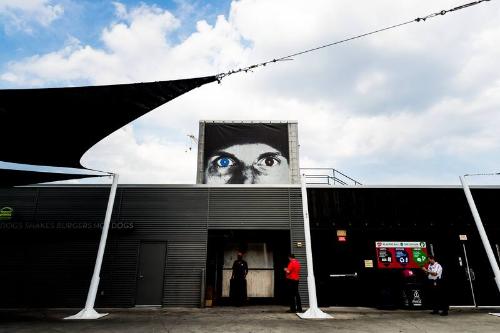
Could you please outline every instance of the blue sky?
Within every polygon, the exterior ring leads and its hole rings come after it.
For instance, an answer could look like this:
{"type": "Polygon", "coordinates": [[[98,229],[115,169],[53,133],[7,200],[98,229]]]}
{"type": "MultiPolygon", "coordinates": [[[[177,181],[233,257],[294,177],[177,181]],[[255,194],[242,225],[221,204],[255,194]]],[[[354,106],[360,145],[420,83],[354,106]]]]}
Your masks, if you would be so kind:
{"type": "MultiPolygon", "coordinates": [[[[0,42],[0,69],[5,70],[8,63],[14,61],[35,55],[56,51],[71,38],[75,38],[85,44],[95,47],[104,47],[100,37],[103,29],[116,20],[116,1],[98,0],[63,0],[59,1],[32,1],[45,5],[59,6],[63,7],[63,13],[53,20],[50,25],[40,24],[35,18],[27,16],[25,25],[17,28],[8,15],[0,13],[0,42]]],[[[210,23],[214,23],[218,15],[227,15],[231,1],[227,0],[207,1],[186,1],[182,0],[166,1],[128,1],[118,1],[127,6],[133,7],[142,4],[150,4],[167,10],[183,20],[182,26],[173,38],[180,41],[190,35],[196,28],[196,21],[203,19],[210,23]]],[[[11,8],[5,8],[4,12],[16,13],[22,17],[23,13],[14,7],[17,2],[22,4],[23,0],[5,0],[6,4],[12,4],[11,8]]],[[[8,84],[0,81],[0,87],[9,88],[8,84]]]]}
{"type": "MultiPolygon", "coordinates": [[[[218,84],[204,86],[165,105],[109,136],[84,155],[82,162],[90,168],[119,172],[123,183],[191,183],[195,181],[196,155],[185,151],[188,133],[197,135],[198,120],[204,119],[253,120],[299,120],[300,163],[304,167],[334,167],[366,184],[458,184],[459,174],[500,170],[500,68],[497,64],[500,54],[500,1],[490,1],[474,7],[309,54],[247,74],[235,75],[218,84]]],[[[387,0],[358,2],[355,6],[350,0],[317,0],[310,2],[300,0],[140,1],[0,0],[0,88],[21,88],[91,84],[106,84],[161,80],[209,75],[277,57],[411,19],[458,5],[465,1],[449,0],[434,2],[387,0]]]]}

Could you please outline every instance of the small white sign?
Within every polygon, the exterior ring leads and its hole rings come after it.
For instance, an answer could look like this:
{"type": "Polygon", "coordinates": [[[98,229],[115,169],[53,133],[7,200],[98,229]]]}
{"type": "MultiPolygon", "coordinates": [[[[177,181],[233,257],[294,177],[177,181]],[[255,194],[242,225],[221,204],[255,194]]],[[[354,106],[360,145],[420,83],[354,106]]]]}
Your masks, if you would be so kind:
{"type": "Polygon", "coordinates": [[[463,234],[461,234],[460,236],[459,234],[459,239],[462,241],[466,241],[467,239],[467,235],[463,234]]]}

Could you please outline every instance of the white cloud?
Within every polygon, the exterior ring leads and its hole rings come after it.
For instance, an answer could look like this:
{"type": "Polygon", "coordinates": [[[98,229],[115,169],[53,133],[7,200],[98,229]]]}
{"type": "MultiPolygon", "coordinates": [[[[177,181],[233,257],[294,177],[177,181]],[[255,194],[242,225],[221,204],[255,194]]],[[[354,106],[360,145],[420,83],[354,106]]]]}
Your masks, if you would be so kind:
{"type": "Polygon", "coordinates": [[[74,39],[70,40],[67,46],[57,51],[32,57],[10,64],[9,69],[0,78],[13,84],[24,85],[41,85],[59,82],[84,81],[95,84],[105,84],[121,82],[149,81],[213,74],[214,66],[226,67],[239,63],[237,59],[245,56],[245,49],[241,47],[238,34],[234,32],[224,17],[220,16],[213,27],[201,20],[197,26],[198,30],[180,44],[172,45],[169,39],[180,23],[171,13],[154,6],[141,5],[129,11],[123,4],[117,5],[117,17],[121,19],[103,30],[101,38],[105,48],[100,49],[85,45],[74,39]]]}
{"type": "Polygon", "coordinates": [[[355,86],[356,91],[361,94],[364,95],[372,94],[377,92],[377,90],[383,89],[384,85],[386,81],[386,75],[381,72],[374,72],[370,73],[362,73],[355,86]]]}
{"type": "Polygon", "coordinates": [[[3,25],[8,30],[23,30],[27,32],[32,32],[33,28],[31,24],[36,23],[45,26],[50,24],[64,13],[63,5],[54,3],[56,1],[48,0],[0,0],[0,18],[3,18],[3,25]]]}
{"type": "Polygon", "coordinates": [[[156,183],[192,183],[196,176],[196,148],[190,152],[185,145],[182,149],[178,144],[163,141],[157,137],[153,137],[143,138],[140,143],[131,125],[119,130],[113,135],[105,139],[100,145],[96,146],[93,153],[88,155],[85,162],[89,165],[99,166],[101,170],[114,172],[120,174],[120,183],[147,183],[154,179],[156,183]]]}
{"type": "MultiPolygon", "coordinates": [[[[251,119],[298,120],[302,166],[337,167],[349,174],[351,169],[363,183],[381,183],[456,182],[455,175],[474,169],[491,168],[500,163],[500,117],[497,111],[500,106],[500,72],[495,63],[499,55],[500,30],[496,27],[500,14],[500,7],[493,2],[379,34],[346,44],[298,57],[293,61],[269,66],[251,73],[227,77],[221,85],[210,84],[173,100],[99,143],[84,156],[84,164],[93,168],[118,171],[126,182],[149,183],[195,182],[195,153],[185,154],[186,133],[196,134],[199,119],[251,119]]],[[[92,47],[73,40],[58,51],[35,56],[11,63],[0,77],[14,86],[31,86],[80,83],[102,84],[162,80],[208,75],[276,57],[457,5],[451,0],[423,5],[421,1],[391,1],[365,2],[363,6],[351,6],[350,2],[319,0],[307,3],[297,0],[233,0],[229,17],[219,16],[213,24],[200,20],[195,31],[179,42],[176,33],[183,23],[166,10],[144,4],[130,8],[116,2],[116,20],[102,31],[103,48],[92,47]]]]}
{"type": "MultiPolygon", "coordinates": [[[[486,27],[483,31],[478,31],[468,45],[468,55],[464,60],[461,70],[457,74],[457,86],[464,90],[473,89],[478,86],[483,87],[495,82],[500,85],[500,69],[498,65],[498,59],[500,59],[500,47],[498,42],[500,34],[500,28],[496,26],[494,27],[486,27]]],[[[500,14],[496,18],[500,20],[500,14]]]]}

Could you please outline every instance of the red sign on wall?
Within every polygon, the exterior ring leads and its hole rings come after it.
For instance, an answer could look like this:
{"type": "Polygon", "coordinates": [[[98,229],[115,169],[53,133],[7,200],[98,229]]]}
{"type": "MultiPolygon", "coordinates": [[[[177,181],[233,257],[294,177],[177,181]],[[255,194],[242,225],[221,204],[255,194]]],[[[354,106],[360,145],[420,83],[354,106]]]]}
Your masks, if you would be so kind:
{"type": "Polygon", "coordinates": [[[377,267],[381,269],[421,268],[427,261],[427,252],[426,243],[424,242],[380,241],[375,242],[376,247],[377,261],[377,267]]]}

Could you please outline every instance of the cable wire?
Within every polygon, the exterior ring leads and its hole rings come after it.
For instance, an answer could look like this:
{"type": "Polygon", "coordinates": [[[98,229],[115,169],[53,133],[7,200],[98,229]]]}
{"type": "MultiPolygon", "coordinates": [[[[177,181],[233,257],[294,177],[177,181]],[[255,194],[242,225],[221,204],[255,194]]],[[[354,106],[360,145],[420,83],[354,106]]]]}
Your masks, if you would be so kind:
{"type": "Polygon", "coordinates": [[[438,16],[442,16],[448,13],[467,8],[485,2],[492,0],[479,0],[468,3],[449,9],[433,13],[426,16],[416,18],[412,20],[376,30],[348,38],[309,49],[288,55],[252,65],[222,73],[216,75],[217,80],[220,84],[223,78],[238,73],[251,71],[256,68],[265,66],[268,64],[284,61],[294,60],[291,58],[297,56],[308,53],[332,46],[364,37],[370,35],[384,31],[400,27],[411,23],[420,22],[424,22],[428,19],[438,16]]]}

